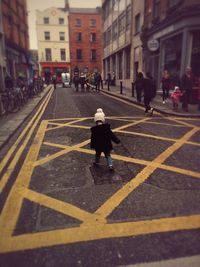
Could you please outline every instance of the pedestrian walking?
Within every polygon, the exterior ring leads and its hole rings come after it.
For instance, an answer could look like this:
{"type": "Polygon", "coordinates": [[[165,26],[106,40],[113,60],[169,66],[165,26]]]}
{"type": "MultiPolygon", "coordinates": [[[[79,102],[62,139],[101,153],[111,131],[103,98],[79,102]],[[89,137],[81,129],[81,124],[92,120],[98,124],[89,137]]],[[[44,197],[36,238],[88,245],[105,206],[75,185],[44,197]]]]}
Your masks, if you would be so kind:
{"type": "Polygon", "coordinates": [[[167,98],[169,98],[169,91],[172,85],[171,80],[170,74],[169,74],[168,70],[164,70],[162,77],[161,84],[162,82],[162,97],[163,103],[164,105],[167,101],[167,98]]]}
{"type": "Polygon", "coordinates": [[[142,98],[142,92],[144,84],[144,79],[142,71],[141,73],[140,71],[137,75],[135,82],[134,81],[136,92],[136,97],[138,102],[140,103],[142,98]]]}
{"type": "Polygon", "coordinates": [[[192,89],[192,88],[194,85],[194,76],[193,76],[191,67],[187,66],[189,67],[186,67],[185,73],[182,77],[181,82],[181,90],[183,94],[182,99],[182,109],[187,112],[188,112],[188,106],[192,89]]]}
{"type": "Polygon", "coordinates": [[[76,92],[78,92],[79,88],[79,76],[78,75],[74,75],[73,80],[73,81],[75,88],[76,92]]]}
{"type": "Polygon", "coordinates": [[[173,108],[173,110],[178,110],[179,102],[180,104],[180,99],[182,95],[182,93],[179,87],[177,86],[175,86],[174,90],[171,94],[170,96],[172,100],[173,108]]]}
{"type": "Polygon", "coordinates": [[[108,166],[110,171],[114,171],[111,155],[111,150],[113,149],[112,142],[112,141],[118,144],[120,141],[116,135],[112,132],[110,124],[106,123],[105,122],[105,115],[102,109],[98,108],[96,113],[94,117],[94,120],[96,124],[95,126],[91,127],[91,141],[90,145],[93,150],[94,148],[96,153],[95,156],[94,166],[99,166],[100,158],[102,152],[104,153],[107,163],[108,166]]]}
{"type": "Polygon", "coordinates": [[[81,86],[81,91],[84,92],[85,90],[85,86],[86,78],[84,73],[81,73],[81,75],[79,81],[79,82],[81,86]]]}
{"type": "Polygon", "coordinates": [[[94,75],[95,85],[96,92],[97,90],[99,93],[100,89],[100,85],[102,81],[102,78],[100,73],[98,72],[97,71],[94,75]]]}
{"type": "Polygon", "coordinates": [[[143,89],[144,101],[145,111],[145,115],[149,115],[152,116],[153,114],[154,108],[151,107],[150,104],[151,101],[155,95],[155,82],[150,73],[146,73],[146,78],[144,78],[144,85],[143,89]]]}
{"type": "Polygon", "coordinates": [[[54,89],[56,89],[57,79],[56,75],[53,75],[52,79],[54,87],[54,89]]]}

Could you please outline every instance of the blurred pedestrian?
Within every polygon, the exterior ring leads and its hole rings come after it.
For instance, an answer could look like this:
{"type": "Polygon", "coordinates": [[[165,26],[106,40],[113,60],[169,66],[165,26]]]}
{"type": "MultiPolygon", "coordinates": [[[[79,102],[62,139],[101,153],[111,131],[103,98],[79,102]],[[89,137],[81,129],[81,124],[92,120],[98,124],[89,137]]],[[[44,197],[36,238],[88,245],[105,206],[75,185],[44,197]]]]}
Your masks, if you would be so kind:
{"type": "Polygon", "coordinates": [[[174,90],[171,94],[170,96],[172,100],[173,108],[173,110],[177,110],[180,102],[180,98],[182,95],[182,93],[179,87],[177,86],[175,86],[174,90]]]}
{"type": "Polygon", "coordinates": [[[154,109],[150,106],[150,103],[153,98],[155,95],[155,82],[150,73],[146,73],[146,77],[144,79],[144,85],[143,89],[144,101],[145,111],[145,115],[149,115],[152,116],[153,114],[154,109]]]}
{"type": "Polygon", "coordinates": [[[100,85],[102,81],[102,78],[100,73],[98,72],[97,71],[94,75],[95,84],[95,88],[98,93],[100,90],[100,85]]]}
{"type": "Polygon", "coordinates": [[[79,88],[79,76],[78,75],[74,75],[73,80],[73,81],[75,88],[76,92],[78,92],[79,88]]]}
{"type": "Polygon", "coordinates": [[[52,80],[54,88],[55,89],[56,89],[57,79],[56,75],[55,74],[52,76],[52,80]]]}
{"type": "Polygon", "coordinates": [[[192,73],[192,70],[190,66],[187,66],[184,75],[182,76],[181,83],[181,90],[183,94],[182,99],[182,109],[187,112],[188,112],[188,106],[192,89],[194,85],[194,77],[192,73]]]}
{"type": "Polygon", "coordinates": [[[134,81],[136,92],[136,97],[138,102],[140,103],[142,98],[142,92],[144,85],[144,79],[143,74],[142,72],[138,72],[135,82],[134,81]]]}
{"type": "Polygon", "coordinates": [[[100,158],[102,152],[104,153],[107,163],[108,166],[110,171],[114,171],[113,166],[111,155],[111,150],[113,149],[112,142],[112,141],[118,144],[120,141],[117,137],[112,131],[110,125],[111,124],[105,123],[105,115],[102,109],[98,108],[96,113],[94,117],[94,122],[95,120],[96,125],[91,128],[91,141],[90,145],[93,150],[94,148],[96,153],[95,155],[95,159],[94,166],[99,166],[100,158]]]}
{"type": "Polygon", "coordinates": [[[79,80],[79,82],[81,86],[81,91],[84,92],[85,90],[86,77],[84,73],[81,73],[79,80]]]}
{"type": "Polygon", "coordinates": [[[166,101],[167,103],[167,98],[169,98],[169,91],[172,85],[171,82],[171,78],[169,73],[168,70],[164,70],[162,77],[161,84],[162,82],[162,97],[163,103],[164,105],[166,101]]]}

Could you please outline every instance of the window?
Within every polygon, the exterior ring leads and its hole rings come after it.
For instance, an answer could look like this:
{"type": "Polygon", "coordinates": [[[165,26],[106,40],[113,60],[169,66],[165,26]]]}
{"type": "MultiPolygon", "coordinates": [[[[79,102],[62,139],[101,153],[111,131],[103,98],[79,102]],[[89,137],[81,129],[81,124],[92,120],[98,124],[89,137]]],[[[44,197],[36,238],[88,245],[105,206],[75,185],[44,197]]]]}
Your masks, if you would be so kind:
{"type": "Polygon", "coordinates": [[[46,40],[50,40],[50,32],[49,31],[45,31],[44,34],[44,39],[46,40]]]}
{"type": "Polygon", "coordinates": [[[49,24],[49,17],[44,17],[43,20],[44,24],[49,24]]]}
{"type": "Polygon", "coordinates": [[[112,28],[113,26],[112,31],[112,39],[115,40],[117,39],[118,29],[117,21],[118,20],[114,21],[113,25],[112,28]]]}
{"type": "Polygon", "coordinates": [[[90,27],[96,27],[96,20],[95,19],[91,19],[90,22],[90,27]]]}
{"type": "Polygon", "coordinates": [[[106,36],[106,45],[109,45],[111,42],[111,27],[109,27],[106,33],[107,33],[106,36]]]}
{"type": "Polygon", "coordinates": [[[96,33],[91,33],[90,36],[90,42],[94,43],[95,41],[96,43],[96,33]]]}
{"type": "Polygon", "coordinates": [[[160,4],[160,0],[154,0],[153,7],[153,15],[154,19],[155,19],[159,18],[159,14],[160,4]]]}
{"type": "Polygon", "coordinates": [[[104,32],[103,35],[103,47],[106,47],[107,39],[106,41],[107,32],[104,32]]]}
{"type": "Polygon", "coordinates": [[[125,28],[125,12],[123,12],[123,13],[119,18],[119,34],[122,34],[124,32],[125,28]]]}
{"type": "Polygon", "coordinates": [[[62,25],[64,24],[64,18],[59,18],[59,24],[62,25]]]}
{"type": "Polygon", "coordinates": [[[60,55],[61,61],[66,61],[66,53],[65,49],[60,49],[60,55]]]}
{"type": "Polygon", "coordinates": [[[76,59],[78,60],[82,60],[82,50],[81,49],[77,49],[76,52],[76,59]]]}
{"type": "Polygon", "coordinates": [[[64,41],[65,39],[65,32],[59,32],[59,35],[60,41],[64,41]]]}
{"type": "Polygon", "coordinates": [[[140,14],[137,14],[135,17],[135,33],[141,32],[140,31],[140,14]]]}
{"type": "Polygon", "coordinates": [[[126,79],[130,79],[130,57],[131,59],[130,54],[131,53],[130,48],[127,48],[125,51],[125,77],[126,79]]]}
{"type": "Polygon", "coordinates": [[[81,32],[76,32],[75,34],[76,42],[81,42],[82,40],[82,36],[81,32]]]}
{"type": "Polygon", "coordinates": [[[131,20],[131,6],[129,6],[126,11],[126,29],[129,29],[130,28],[131,20]]]}
{"type": "Polygon", "coordinates": [[[91,59],[92,61],[96,61],[96,51],[97,50],[93,49],[91,51],[91,59]]]}
{"type": "Polygon", "coordinates": [[[80,19],[76,19],[75,24],[75,26],[80,27],[81,25],[81,20],[80,19]]]}
{"type": "Polygon", "coordinates": [[[46,61],[52,61],[51,49],[47,48],[45,50],[45,55],[46,61]]]}

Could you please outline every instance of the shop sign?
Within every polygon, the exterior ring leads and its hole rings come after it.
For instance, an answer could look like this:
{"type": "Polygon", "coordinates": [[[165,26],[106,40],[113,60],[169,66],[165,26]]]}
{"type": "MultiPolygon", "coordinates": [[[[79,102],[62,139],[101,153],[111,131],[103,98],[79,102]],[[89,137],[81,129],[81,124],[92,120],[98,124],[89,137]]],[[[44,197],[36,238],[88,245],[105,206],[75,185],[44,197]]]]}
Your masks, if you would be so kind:
{"type": "Polygon", "coordinates": [[[157,39],[152,39],[148,41],[147,44],[148,48],[150,51],[154,51],[158,50],[159,46],[159,43],[157,39]]]}

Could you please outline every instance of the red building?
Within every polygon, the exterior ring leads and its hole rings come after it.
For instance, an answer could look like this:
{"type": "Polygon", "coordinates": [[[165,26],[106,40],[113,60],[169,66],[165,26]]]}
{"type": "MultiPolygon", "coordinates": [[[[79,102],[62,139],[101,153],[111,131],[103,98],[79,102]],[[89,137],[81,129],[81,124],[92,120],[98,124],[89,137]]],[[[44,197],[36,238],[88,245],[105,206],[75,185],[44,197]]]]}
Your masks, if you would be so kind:
{"type": "Polygon", "coordinates": [[[15,80],[20,72],[22,72],[27,76],[28,68],[28,60],[29,38],[28,30],[27,7],[26,0],[14,0],[10,1],[6,0],[2,0],[2,13],[3,29],[5,40],[6,67],[8,69],[6,70],[15,80]]]}
{"type": "Polygon", "coordinates": [[[102,67],[102,38],[101,30],[102,26],[101,15],[101,8],[97,7],[96,9],[86,8],[70,8],[69,13],[69,28],[70,50],[70,56],[72,76],[74,71],[78,69],[79,73],[83,72],[84,73],[92,73],[96,71],[100,71],[101,73],[102,67]]]}

